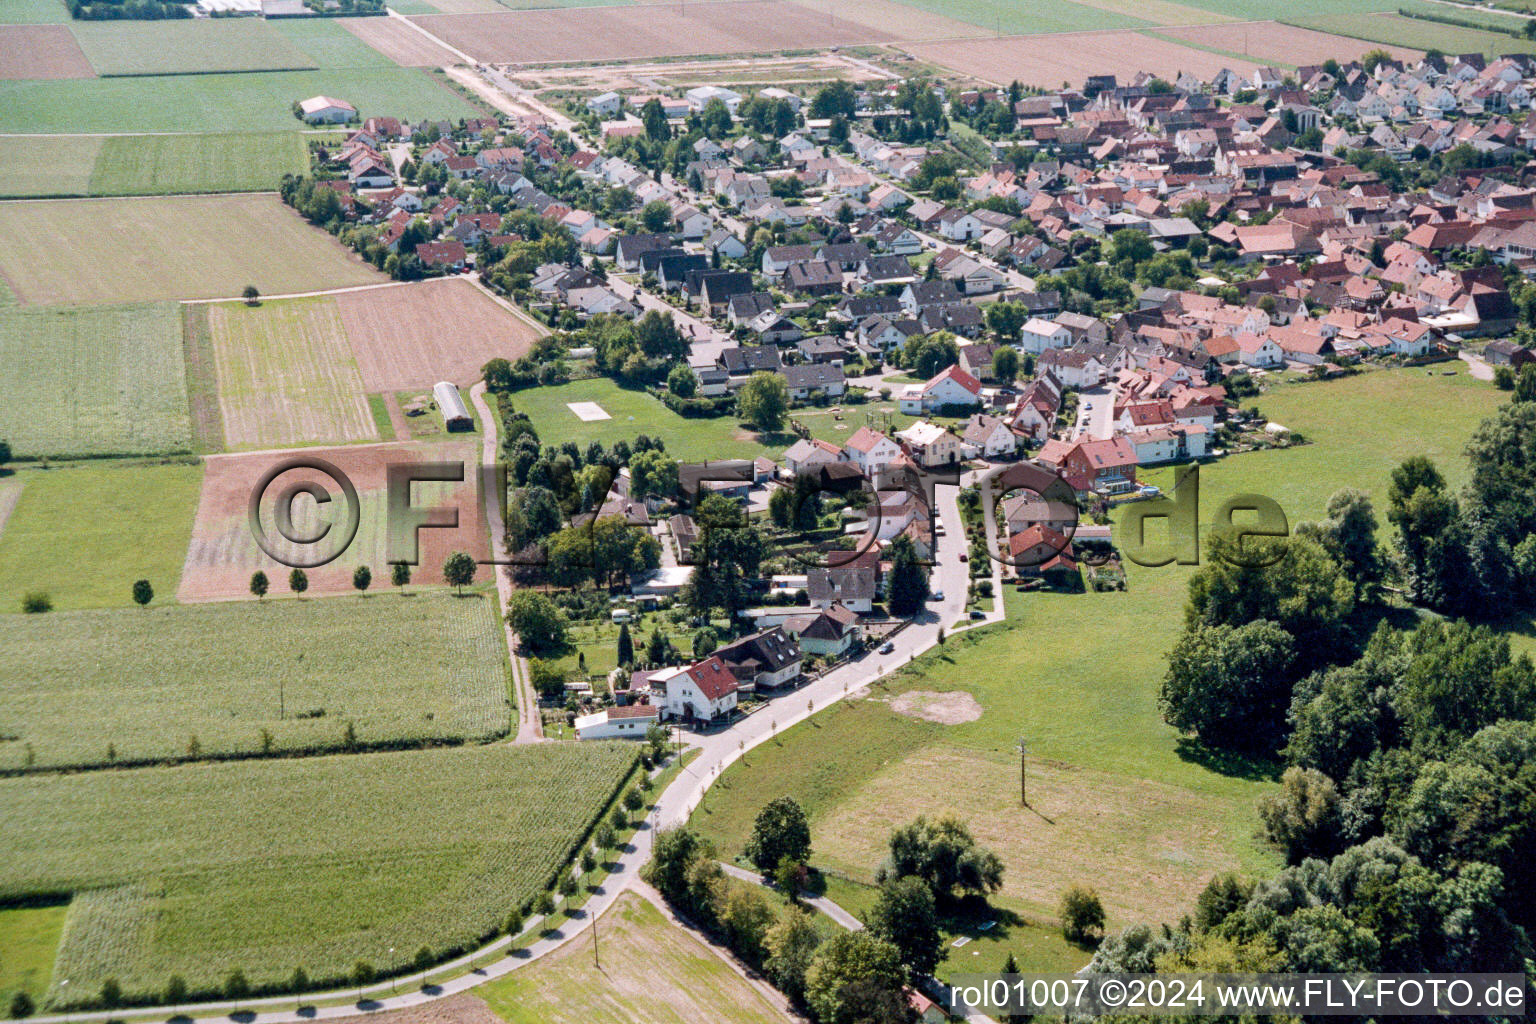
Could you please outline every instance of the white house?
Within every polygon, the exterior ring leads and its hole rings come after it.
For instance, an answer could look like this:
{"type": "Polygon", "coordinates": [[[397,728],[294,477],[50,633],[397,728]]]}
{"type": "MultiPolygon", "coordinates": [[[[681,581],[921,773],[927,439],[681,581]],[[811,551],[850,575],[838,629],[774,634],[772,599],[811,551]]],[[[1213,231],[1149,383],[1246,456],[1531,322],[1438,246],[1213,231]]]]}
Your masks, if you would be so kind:
{"type": "Polygon", "coordinates": [[[960,458],[959,438],[933,423],[925,420],[919,420],[897,434],[909,456],[921,466],[928,467],[958,463],[960,458]]]}
{"type": "Polygon", "coordinates": [[[848,460],[859,467],[866,477],[873,479],[888,468],[903,455],[900,446],[889,437],[866,426],[858,429],[846,442],[845,451],[848,460]]]}
{"type": "Polygon", "coordinates": [[[320,95],[299,102],[303,120],[309,123],[346,123],[356,118],[358,113],[355,107],[346,101],[320,95]]]}
{"type": "Polygon", "coordinates": [[[710,721],[729,715],[737,706],[739,686],[735,677],[720,658],[712,656],[702,661],[671,673],[654,675],[650,684],[663,720],[710,721]]]}
{"type": "Polygon", "coordinates": [[[952,365],[921,385],[908,385],[899,398],[900,410],[910,414],[921,414],[948,406],[970,407],[980,405],[982,386],[976,378],[956,365],[952,365]]]}
{"type": "Polygon", "coordinates": [[[1009,457],[1017,453],[1021,439],[1002,420],[983,414],[976,414],[968,420],[962,433],[961,449],[969,457],[979,456],[989,458],[1009,457]]]}
{"type": "Polygon", "coordinates": [[[1207,451],[1207,430],[1200,426],[1181,426],[1177,427],[1161,427],[1124,435],[1133,449],[1138,465],[1149,465],[1163,462],[1178,461],[1203,457],[1207,451]]]}
{"type": "Polygon", "coordinates": [[[586,106],[589,111],[601,117],[612,117],[618,114],[622,110],[624,103],[623,97],[615,92],[609,91],[592,97],[587,100],[586,106]]]}
{"type": "Polygon", "coordinates": [[[799,440],[785,451],[784,459],[786,467],[792,475],[799,475],[816,470],[821,465],[846,461],[844,450],[829,442],[812,438],[799,440]]]}
{"type": "Polygon", "coordinates": [[[1023,351],[1038,355],[1048,350],[1065,348],[1072,344],[1072,334],[1067,327],[1043,318],[1035,317],[1027,321],[1021,330],[1020,346],[1023,351]]]}
{"type": "Polygon", "coordinates": [[[630,705],[608,708],[593,714],[579,717],[574,722],[578,740],[627,739],[645,739],[648,728],[658,722],[659,708],[648,705],[630,705]]]}

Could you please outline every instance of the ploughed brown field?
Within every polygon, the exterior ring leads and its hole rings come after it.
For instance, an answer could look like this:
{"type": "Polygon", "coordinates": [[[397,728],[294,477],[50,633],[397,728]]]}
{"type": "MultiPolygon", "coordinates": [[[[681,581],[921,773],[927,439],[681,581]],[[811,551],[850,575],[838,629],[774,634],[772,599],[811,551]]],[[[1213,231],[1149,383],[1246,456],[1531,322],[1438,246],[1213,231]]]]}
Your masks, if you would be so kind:
{"type": "Polygon", "coordinates": [[[62,25],[16,25],[0,27],[0,80],[93,78],[95,71],[69,28],[62,25]]]}
{"type": "Polygon", "coordinates": [[[614,60],[663,56],[823,48],[832,46],[892,41],[892,31],[836,17],[826,11],[783,0],[748,0],[672,6],[656,5],[535,10],[488,14],[430,15],[412,19],[451,45],[484,62],[523,63],[614,60]]]}
{"type": "Polygon", "coordinates": [[[373,18],[342,18],[337,20],[344,28],[395,63],[409,67],[432,67],[450,65],[461,62],[453,53],[400,19],[371,17],[373,18]]]}
{"type": "Polygon", "coordinates": [[[1115,74],[1123,79],[1143,70],[1170,78],[1183,70],[1207,79],[1224,67],[1241,74],[1252,72],[1261,62],[1241,60],[1152,37],[1130,30],[1005,37],[916,44],[903,47],[917,57],[1001,86],[1015,80],[1030,86],[1059,87],[1063,82],[1080,83],[1090,74],[1115,74]]]}
{"type": "MultiPolygon", "coordinates": [[[[482,366],[490,359],[499,356],[514,361],[527,353],[542,332],[532,323],[513,314],[469,281],[452,278],[339,294],[334,297],[367,392],[400,391],[425,388],[445,379],[464,386],[479,379],[482,366]]],[[[386,19],[346,19],[380,21],[386,19]]]]}
{"type": "MultiPolygon", "coordinates": [[[[412,584],[443,584],[442,565],[449,554],[460,549],[483,561],[488,557],[489,542],[477,490],[478,442],[393,443],[208,457],[196,516],[177,597],[182,602],[248,598],[251,574],[260,569],[270,578],[272,595],[288,594],[289,563],[318,552],[335,553],[346,516],[346,498],[337,479],[310,469],[292,469],[276,477],[266,489],[260,512],[263,527],[284,562],[268,556],[257,543],[247,516],[252,492],[266,472],[297,457],[318,458],[332,465],[349,479],[358,494],[359,524],[354,538],[329,565],[306,569],[310,594],[349,593],[354,566],[369,565],[377,589],[389,588],[388,546],[386,540],[386,491],[388,466],[398,464],[440,462],[465,465],[464,482],[418,482],[411,486],[411,502],[417,508],[457,508],[459,527],[419,530],[420,562],[412,567],[412,584]],[[300,483],[318,483],[330,497],[323,510],[309,497],[298,497],[293,504],[293,534],[314,536],[319,521],[332,523],[331,534],[319,545],[307,547],[282,542],[272,512],[278,497],[300,483]]],[[[491,567],[482,564],[477,577],[490,580],[491,567]]]]}
{"type": "Polygon", "coordinates": [[[1291,65],[1320,64],[1331,57],[1342,62],[1357,59],[1372,49],[1384,49],[1397,59],[1416,60],[1424,55],[1421,51],[1406,47],[1386,45],[1268,21],[1262,21],[1159,29],[1161,33],[1187,40],[1197,45],[1248,55],[1259,61],[1281,61],[1291,65]]]}

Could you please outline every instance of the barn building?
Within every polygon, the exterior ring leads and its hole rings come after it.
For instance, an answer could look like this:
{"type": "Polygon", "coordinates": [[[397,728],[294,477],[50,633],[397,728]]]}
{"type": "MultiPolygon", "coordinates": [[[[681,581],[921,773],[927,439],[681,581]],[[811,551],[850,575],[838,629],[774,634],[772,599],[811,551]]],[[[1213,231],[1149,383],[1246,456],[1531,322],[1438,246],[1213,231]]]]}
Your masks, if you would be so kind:
{"type": "Polygon", "coordinates": [[[457,387],[452,383],[444,381],[436,384],[433,390],[435,400],[447,430],[452,432],[473,430],[473,418],[466,407],[457,387]]]}

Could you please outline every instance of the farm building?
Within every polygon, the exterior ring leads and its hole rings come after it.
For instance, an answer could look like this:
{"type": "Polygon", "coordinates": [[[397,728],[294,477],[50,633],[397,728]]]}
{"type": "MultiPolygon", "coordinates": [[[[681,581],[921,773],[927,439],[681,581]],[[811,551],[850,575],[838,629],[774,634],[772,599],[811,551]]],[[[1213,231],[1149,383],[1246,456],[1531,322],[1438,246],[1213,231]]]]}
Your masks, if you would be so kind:
{"type": "Polygon", "coordinates": [[[304,120],[310,123],[346,123],[358,117],[356,108],[346,101],[320,95],[301,101],[299,107],[304,120]]]}
{"type": "Polygon", "coordinates": [[[660,708],[648,705],[630,705],[621,707],[613,707],[576,719],[575,726],[578,740],[611,739],[644,739],[650,726],[657,724],[660,708]]]}
{"type": "Polygon", "coordinates": [[[473,420],[456,386],[449,382],[443,381],[434,385],[433,394],[448,431],[468,431],[473,429],[473,420]]]}

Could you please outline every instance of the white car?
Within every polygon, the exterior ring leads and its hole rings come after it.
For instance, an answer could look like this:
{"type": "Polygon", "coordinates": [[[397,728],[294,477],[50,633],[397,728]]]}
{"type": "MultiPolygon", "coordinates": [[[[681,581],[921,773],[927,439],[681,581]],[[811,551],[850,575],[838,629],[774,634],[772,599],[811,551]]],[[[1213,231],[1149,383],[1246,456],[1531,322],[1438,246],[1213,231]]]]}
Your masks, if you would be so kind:
{"type": "Polygon", "coordinates": [[[894,644],[888,640],[878,648],[878,653],[883,654],[891,654],[894,650],[894,644]]]}

